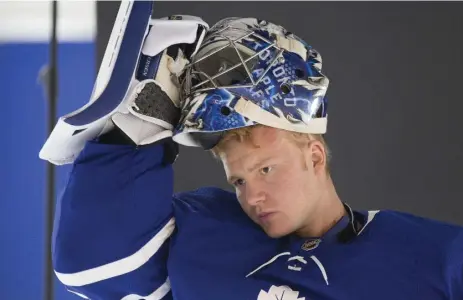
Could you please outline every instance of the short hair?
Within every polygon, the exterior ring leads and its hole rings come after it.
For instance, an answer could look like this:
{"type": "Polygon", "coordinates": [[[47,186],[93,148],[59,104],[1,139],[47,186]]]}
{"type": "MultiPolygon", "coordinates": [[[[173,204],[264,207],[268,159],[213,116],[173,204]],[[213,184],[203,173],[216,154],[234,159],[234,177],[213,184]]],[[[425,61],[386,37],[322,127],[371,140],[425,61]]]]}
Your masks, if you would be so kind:
{"type": "MultiPolygon", "coordinates": [[[[220,157],[220,153],[224,152],[225,144],[229,141],[234,140],[239,142],[250,141],[252,136],[252,129],[256,127],[265,127],[265,125],[257,124],[259,125],[248,126],[230,130],[226,132],[217,145],[211,149],[213,156],[217,158],[220,157]]],[[[311,134],[298,132],[288,131],[293,140],[298,146],[303,147],[301,146],[310,140],[316,140],[322,143],[323,147],[325,148],[326,158],[326,170],[329,174],[329,164],[331,161],[331,152],[325,139],[322,134],[311,134]]]]}

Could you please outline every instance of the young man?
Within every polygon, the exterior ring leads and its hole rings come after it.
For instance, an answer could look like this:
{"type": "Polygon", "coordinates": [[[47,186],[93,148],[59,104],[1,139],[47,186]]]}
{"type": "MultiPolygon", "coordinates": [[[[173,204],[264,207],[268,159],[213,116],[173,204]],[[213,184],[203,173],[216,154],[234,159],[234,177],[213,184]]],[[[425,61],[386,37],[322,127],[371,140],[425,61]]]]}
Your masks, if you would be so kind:
{"type": "MultiPolygon", "coordinates": [[[[144,48],[138,68],[152,70],[149,61],[156,61],[156,72],[148,79],[138,75],[123,103],[126,110],[115,112],[111,117],[111,130],[88,142],[73,163],[71,175],[57,207],[53,255],[57,277],[72,292],[89,299],[153,300],[158,299],[194,300],[199,299],[223,300],[396,299],[463,299],[463,232],[461,228],[393,211],[355,211],[340,200],[329,174],[328,162],[329,154],[322,135],[326,130],[326,91],[329,81],[321,72],[321,59],[319,54],[294,35],[275,25],[261,19],[225,19],[210,29],[194,56],[185,56],[185,47],[174,45],[148,59],[144,48]],[[173,195],[172,164],[177,154],[176,142],[210,150],[222,161],[228,181],[235,187],[236,194],[216,188],[205,188],[173,195]],[[181,99],[171,89],[178,77],[182,84],[181,99]],[[189,63],[178,73],[172,71],[186,59],[189,63]],[[177,125],[178,103],[182,100],[182,115],[177,125]]],[[[154,44],[149,34],[144,44],[154,44]]]]}

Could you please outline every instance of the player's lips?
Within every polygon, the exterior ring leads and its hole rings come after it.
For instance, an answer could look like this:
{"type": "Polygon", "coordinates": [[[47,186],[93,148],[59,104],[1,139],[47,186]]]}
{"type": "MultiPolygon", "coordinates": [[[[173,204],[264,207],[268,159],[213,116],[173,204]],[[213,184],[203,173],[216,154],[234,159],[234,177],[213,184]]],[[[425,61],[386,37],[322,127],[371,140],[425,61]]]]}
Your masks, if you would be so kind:
{"type": "Polygon", "coordinates": [[[258,214],[258,218],[260,222],[267,222],[270,218],[271,217],[276,213],[274,212],[262,212],[258,214]]]}

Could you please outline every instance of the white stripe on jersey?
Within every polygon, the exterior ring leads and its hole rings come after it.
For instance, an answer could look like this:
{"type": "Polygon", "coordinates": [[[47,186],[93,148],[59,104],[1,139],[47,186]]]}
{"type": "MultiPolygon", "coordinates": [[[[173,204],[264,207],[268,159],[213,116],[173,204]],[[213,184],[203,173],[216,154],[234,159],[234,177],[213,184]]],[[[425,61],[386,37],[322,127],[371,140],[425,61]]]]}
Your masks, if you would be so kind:
{"type": "Polygon", "coordinates": [[[121,299],[122,300],[138,300],[142,299],[147,300],[161,300],[170,290],[170,282],[168,278],[167,278],[166,282],[157,289],[151,294],[147,296],[139,296],[141,295],[132,294],[128,295],[121,299]]]}
{"type": "Polygon", "coordinates": [[[159,249],[168,238],[170,237],[174,230],[175,226],[175,221],[172,217],[167,224],[149,241],[139,250],[130,256],[124,258],[101,266],[75,273],[67,274],[60,273],[55,271],[58,278],[63,284],[70,286],[81,286],[90,284],[125,274],[133,271],[137,269],[147,262],[159,249]]]}

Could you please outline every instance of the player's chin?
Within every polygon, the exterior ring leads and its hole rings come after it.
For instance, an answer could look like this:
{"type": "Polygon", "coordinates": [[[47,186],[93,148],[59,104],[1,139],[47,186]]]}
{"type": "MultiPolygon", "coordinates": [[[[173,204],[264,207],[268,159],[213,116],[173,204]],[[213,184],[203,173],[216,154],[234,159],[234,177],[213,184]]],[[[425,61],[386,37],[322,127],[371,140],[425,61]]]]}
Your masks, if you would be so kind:
{"type": "Polygon", "coordinates": [[[272,224],[268,225],[265,225],[261,226],[268,236],[272,238],[280,238],[285,236],[288,235],[294,231],[290,228],[291,227],[284,224],[272,224]]]}

